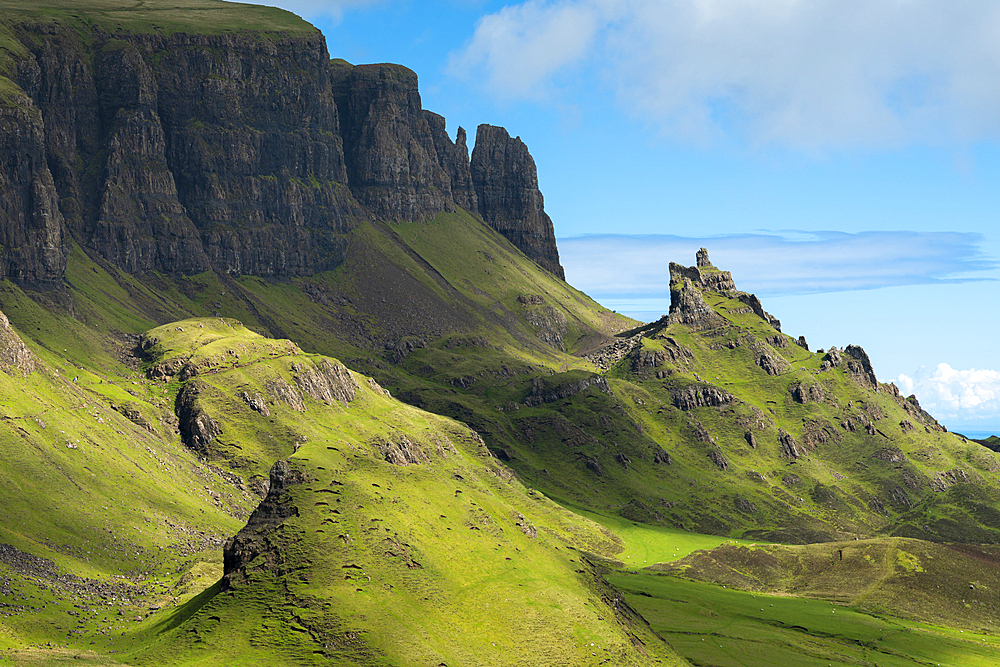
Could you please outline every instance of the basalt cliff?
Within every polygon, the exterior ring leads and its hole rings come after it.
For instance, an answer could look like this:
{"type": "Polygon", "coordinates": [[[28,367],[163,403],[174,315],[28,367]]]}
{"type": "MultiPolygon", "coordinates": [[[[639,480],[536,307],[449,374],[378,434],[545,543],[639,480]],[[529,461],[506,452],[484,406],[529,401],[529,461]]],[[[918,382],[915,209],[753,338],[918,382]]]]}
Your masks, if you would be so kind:
{"type": "Polygon", "coordinates": [[[212,269],[223,273],[269,277],[307,276],[334,267],[344,259],[345,234],[365,221],[421,221],[460,208],[479,216],[545,269],[563,278],[551,222],[543,209],[533,160],[522,142],[496,127],[480,125],[471,165],[463,127],[452,141],[442,117],[422,108],[416,74],[402,66],[385,64],[356,66],[329,57],[323,35],[303,22],[296,30],[199,32],[191,24],[172,31],[27,14],[9,19],[4,27],[6,62],[0,108],[0,185],[3,226],[0,274],[24,284],[39,285],[61,281],[72,244],[133,275],[152,271],[187,276],[212,269]]]}

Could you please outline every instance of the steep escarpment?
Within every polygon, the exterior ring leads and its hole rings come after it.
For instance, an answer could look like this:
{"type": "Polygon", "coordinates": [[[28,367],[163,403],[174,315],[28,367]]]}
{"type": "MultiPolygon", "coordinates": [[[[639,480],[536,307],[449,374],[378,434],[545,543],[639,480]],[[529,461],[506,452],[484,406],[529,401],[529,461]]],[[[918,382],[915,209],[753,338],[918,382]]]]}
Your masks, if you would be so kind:
{"type": "Polygon", "coordinates": [[[377,218],[392,221],[414,221],[432,217],[440,212],[454,210],[454,202],[451,196],[451,178],[439,161],[431,126],[421,107],[416,74],[403,66],[384,64],[357,66],[335,61],[331,67],[334,96],[342,113],[344,149],[352,191],[360,202],[377,218]]]}
{"type": "Polygon", "coordinates": [[[128,33],[113,37],[96,31],[86,42],[75,29],[56,27],[37,40],[38,26],[20,26],[19,35],[31,54],[17,63],[14,78],[43,111],[47,153],[67,226],[79,243],[130,273],[153,271],[190,274],[213,268],[222,272],[281,276],[313,273],[337,264],[337,234],[351,230],[364,214],[348,190],[335,106],[328,90],[326,48],[321,35],[279,35],[267,40],[255,35],[155,35],[128,33]]]}
{"type": "Polygon", "coordinates": [[[484,124],[479,126],[471,163],[472,180],[479,199],[479,212],[487,223],[506,237],[528,256],[560,278],[565,278],[559,259],[552,223],[543,207],[543,198],[538,188],[536,166],[525,145],[519,137],[511,138],[505,129],[484,124]]]}
{"type": "Polygon", "coordinates": [[[0,210],[4,223],[0,228],[0,269],[3,275],[25,284],[44,284],[61,280],[68,257],[68,247],[63,237],[63,222],[57,192],[46,160],[42,116],[28,96],[10,86],[4,86],[0,93],[0,190],[0,210]]]}
{"type": "Polygon", "coordinates": [[[487,136],[477,161],[480,179],[474,180],[463,128],[451,140],[443,117],[422,109],[416,74],[403,66],[383,64],[356,66],[329,59],[323,35],[313,29],[272,32],[153,31],[33,16],[10,23],[14,54],[7,66],[0,125],[7,165],[0,187],[5,194],[4,275],[28,285],[61,280],[71,238],[92,254],[134,275],[153,271],[186,276],[212,269],[223,274],[286,277],[312,275],[339,266],[348,250],[345,235],[367,221],[416,222],[461,208],[480,215],[530,257],[562,278],[551,223],[542,210],[533,160],[520,141],[487,136]]]}

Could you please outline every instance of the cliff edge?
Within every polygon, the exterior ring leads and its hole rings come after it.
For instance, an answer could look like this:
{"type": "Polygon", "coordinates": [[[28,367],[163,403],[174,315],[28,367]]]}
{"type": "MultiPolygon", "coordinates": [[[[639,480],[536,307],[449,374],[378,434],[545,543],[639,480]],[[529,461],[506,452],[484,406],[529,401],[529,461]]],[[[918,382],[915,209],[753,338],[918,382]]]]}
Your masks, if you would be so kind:
{"type": "Polygon", "coordinates": [[[551,222],[544,213],[533,162],[524,145],[501,128],[482,127],[471,165],[464,128],[451,140],[443,117],[422,109],[416,74],[403,66],[384,64],[355,66],[329,57],[324,37],[313,27],[283,11],[248,7],[245,25],[230,3],[197,3],[223,24],[165,23],[177,3],[145,2],[135,8],[104,12],[86,22],[65,11],[72,3],[50,0],[41,8],[3,9],[1,31],[7,56],[0,64],[0,161],[4,160],[1,274],[22,283],[43,285],[60,282],[73,240],[88,252],[134,275],[153,271],[186,276],[206,271],[273,277],[306,276],[334,268],[345,258],[347,234],[366,221],[417,222],[460,207],[477,214],[543,267],[562,278],[551,222]]]}

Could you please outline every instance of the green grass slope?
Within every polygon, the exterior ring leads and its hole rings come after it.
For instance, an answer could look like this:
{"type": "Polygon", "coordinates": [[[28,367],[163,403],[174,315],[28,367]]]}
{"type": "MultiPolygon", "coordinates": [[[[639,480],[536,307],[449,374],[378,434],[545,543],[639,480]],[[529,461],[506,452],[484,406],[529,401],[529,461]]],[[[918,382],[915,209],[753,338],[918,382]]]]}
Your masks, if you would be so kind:
{"type": "MultiPolygon", "coordinates": [[[[34,645],[97,647],[104,653],[123,650],[128,643],[124,636],[152,611],[182,603],[221,575],[221,545],[241,525],[260,500],[218,467],[198,458],[177,439],[171,402],[160,388],[135,369],[119,363],[115,374],[80,366],[59,351],[33,346],[31,367],[6,367],[0,375],[0,439],[5,445],[0,467],[0,572],[4,580],[0,592],[0,650],[7,651],[34,645]]],[[[25,298],[19,307],[26,319],[53,326],[58,319],[25,298]]],[[[13,335],[3,340],[4,356],[19,346],[13,335]]],[[[108,356],[102,362],[117,365],[108,356]]]]}
{"type": "Polygon", "coordinates": [[[764,667],[777,664],[815,667],[876,665],[890,667],[914,667],[926,665],[965,667],[994,665],[1000,657],[1000,642],[994,633],[976,632],[898,618],[887,614],[873,614],[839,603],[824,600],[764,594],[673,577],[633,573],[610,576],[610,581],[626,592],[625,598],[692,664],[725,667],[764,667]]]}
{"type": "MultiPolygon", "coordinates": [[[[520,485],[466,426],[400,403],[370,379],[353,374],[333,359],[305,353],[287,340],[265,339],[234,320],[214,317],[180,321],[152,329],[141,339],[142,369],[99,357],[100,375],[46,348],[36,348],[37,367],[26,375],[13,368],[3,375],[3,423],[10,444],[3,465],[0,567],[4,575],[0,648],[15,663],[53,664],[77,654],[94,664],[517,664],[682,663],[639,618],[618,609],[616,594],[598,577],[589,559],[613,556],[623,548],[618,538],[520,485]],[[220,584],[222,542],[239,530],[267,487],[259,479],[279,458],[298,483],[282,486],[271,473],[271,492],[243,531],[247,545],[220,584]],[[187,422],[203,424],[201,449],[184,446],[187,422]],[[178,407],[192,387],[198,388],[190,410],[178,407]]],[[[55,328],[60,318],[24,300],[22,318],[55,328]]]]}
{"type": "MultiPolygon", "coordinates": [[[[609,658],[616,664],[647,664],[653,657],[674,660],[668,647],[639,623],[617,618],[610,593],[595,576],[585,552],[612,555],[622,548],[612,536],[524,488],[493,458],[475,433],[457,423],[399,403],[372,381],[344,370],[336,361],[303,353],[281,341],[270,341],[283,356],[242,354],[238,365],[203,364],[184,384],[202,383],[203,418],[218,421],[223,436],[245,449],[253,438],[281,441],[295,450],[286,457],[284,478],[296,480],[280,486],[272,471],[270,494],[239,537],[247,542],[239,564],[231,564],[226,581],[186,605],[147,624],[133,639],[140,648],[127,658],[139,664],[416,664],[595,664],[609,658]],[[254,409],[242,396],[265,396],[266,410],[254,409]],[[331,391],[316,390],[324,376],[331,391]],[[322,376],[323,367],[341,369],[322,376]],[[288,397],[298,390],[301,402],[288,397]]],[[[187,363],[266,344],[232,321],[190,320],[152,330],[153,364],[168,363],[174,350],[196,350],[187,363]]]]}
{"type": "Polygon", "coordinates": [[[996,546],[933,543],[909,538],[880,538],[805,545],[754,544],[731,541],[677,557],[662,548],[655,555],[667,561],[641,569],[611,573],[608,580],[625,592],[626,599],[685,657],[695,664],[732,665],[802,664],[879,665],[988,665],[1000,658],[998,580],[998,550],[996,546]]]}
{"type": "MultiPolygon", "coordinates": [[[[993,451],[945,431],[910,398],[901,397],[893,385],[876,385],[861,363],[845,351],[809,352],[750,309],[736,292],[704,289],[698,293],[713,314],[709,327],[666,318],[630,340],[631,350],[611,362],[605,385],[591,372],[580,370],[539,378],[515,377],[479,389],[475,384],[463,399],[423,400],[437,412],[457,403],[473,412],[462,418],[476,426],[526,481],[567,503],[638,521],[702,532],[780,541],[805,542],[884,534],[957,541],[992,542],[1000,538],[996,512],[999,462],[993,451]],[[493,402],[473,411],[469,392],[493,402]]],[[[410,363],[416,368],[431,355],[421,350],[410,363]]]]}

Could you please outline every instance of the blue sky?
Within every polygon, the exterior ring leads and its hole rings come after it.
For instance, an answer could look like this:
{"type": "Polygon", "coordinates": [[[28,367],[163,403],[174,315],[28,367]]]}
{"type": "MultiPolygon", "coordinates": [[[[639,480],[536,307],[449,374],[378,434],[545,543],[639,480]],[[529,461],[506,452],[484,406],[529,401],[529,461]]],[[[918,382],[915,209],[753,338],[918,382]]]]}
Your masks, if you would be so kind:
{"type": "Polygon", "coordinates": [[[606,305],[645,320],[660,316],[669,303],[667,264],[693,264],[695,249],[706,246],[716,266],[732,271],[739,288],[757,293],[788,334],[805,335],[813,348],[854,343],[866,347],[881,381],[895,381],[953,430],[1000,431],[1000,350],[993,342],[1000,323],[996,294],[1000,284],[1000,3],[929,0],[573,0],[506,3],[469,0],[276,0],[272,3],[302,15],[325,33],[331,55],[354,63],[393,62],[411,67],[419,76],[423,106],[445,116],[451,136],[461,124],[473,139],[478,123],[500,124],[525,141],[536,162],[547,211],[553,219],[568,280],[606,305]]]}

